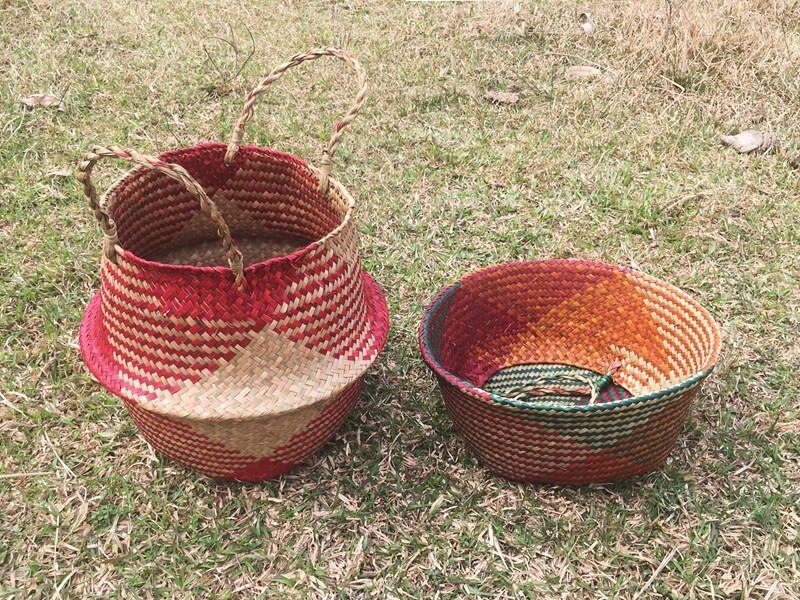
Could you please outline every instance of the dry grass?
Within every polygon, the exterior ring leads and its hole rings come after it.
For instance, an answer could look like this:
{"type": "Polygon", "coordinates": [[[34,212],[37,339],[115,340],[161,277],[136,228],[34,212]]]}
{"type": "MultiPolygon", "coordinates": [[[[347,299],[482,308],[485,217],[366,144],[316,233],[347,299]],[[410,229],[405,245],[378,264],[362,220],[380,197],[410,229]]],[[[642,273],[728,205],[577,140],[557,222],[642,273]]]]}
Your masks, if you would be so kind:
{"type": "MultiPolygon", "coordinates": [[[[584,7],[564,0],[482,3],[289,2],[0,0],[0,277],[0,595],[12,597],[423,597],[794,598],[800,596],[800,413],[797,406],[800,314],[800,174],[787,160],[800,140],[800,4],[779,0],[597,2],[584,7]],[[245,89],[287,55],[329,42],[346,47],[362,59],[371,76],[372,99],[341,148],[335,174],[357,195],[364,263],[386,290],[394,322],[390,340],[359,408],[340,436],[295,473],[260,486],[218,485],[154,456],[117,402],[90,383],[75,348],[80,313],[97,285],[98,232],[74,182],[58,174],[94,142],[119,142],[150,153],[228,135],[245,89]],[[472,269],[505,260],[579,255],[637,267],[691,290],[723,323],[723,361],[698,402],[677,447],[661,471],[632,482],[584,488],[515,485],[490,477],[456,436],[415,347],[415,329],[422,307],[443,284],[472,269]],[[742,156],[717,144],[716,134],[763,127],[779,132],[785,151],[767,156],[742,156]],[[50,90],[64,97],[66,109],[24,112],[18,98],[50,90]],[[522,99],[514,108],[483,102],[484,91],[514,87],[522,99]],[[565,79],[568,65],[595,64],[605,73],[595,81],[565,79]],[[584,36],[576,14],[592,12],[594,33],[584,36]]],[[[314,159],[352,91],[348,76],[321,62],[282,80],[256,115],[251,138],[314,159]]],[[[99,183],[110,181],[116,167],[105,166],[99,183]]]]}
{"type": "Polygon", "coordinates": [[[800,34],[795,24],[800,17],[798,3],[780,0],[703,2],[671,1],[632,3],[620,10],[606,12],[612,37],[605,37],[604,43],[617,46],[624,61],[641,61],[652,72],[686,81],[701,87],[705,79],[714,79],[715,83],[731,86],[752,86],[769,85],[772,80],[782,81],[796,74],[800,60],[800,34]]]}
{"type": "MultiPolygon", "coordinates": [[[[752,116],[768,118],[772,115],[764,106],[774,94],[789,105],[773,107],[784,112],[796,110],[800,68],[800,4],[796,0],[724,1],[651,0],[643,2],[603,2],[585,6],[564,2],[547,3],[546,7],[505,0],[483,5],[472,21],[478,31],[499,37],[512,33],[542,42],[543,55],[550,56],[560,52],[571,61],[598,65],[617,77],[613,79],[624,89],[633,87],[660,88],[667,92],[702,96],[706,100],[723,100],[724,104],[710,106],[709,117],[728,118],[756,102],[762,113],[752,116]],[[578,13],[590,7],[594,29],[587,37],[580,28],[578,13]]],[[[634,92],[632,100],[637,103],[639,98],[634,92]]]]}

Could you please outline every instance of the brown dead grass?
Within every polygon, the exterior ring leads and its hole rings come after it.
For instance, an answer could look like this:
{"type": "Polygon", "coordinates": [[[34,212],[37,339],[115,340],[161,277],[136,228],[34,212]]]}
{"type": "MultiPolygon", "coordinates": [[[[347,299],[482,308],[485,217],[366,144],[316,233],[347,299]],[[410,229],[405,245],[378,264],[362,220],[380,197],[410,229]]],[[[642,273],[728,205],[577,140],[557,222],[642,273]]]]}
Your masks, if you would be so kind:
{"type": "Polygon", "coordinates": [[[800,18],[800,4],[790,0],[759,0],[744,2],[740,0],[698,1],[661,0],[657,2],[616,3],[617,10],[600,13],[599,18],[608,18],[607,34],[601,24],[598,32],[609,46],[616,46],[627,61],[642,61],[645,70],[680,80],[695,78],[698,85],[706,78],[712,78],[721,86],[764,85],[776,77],[780,80],[797,72],[800,61],[800,35],[796,24],[800,18]]]}
{"type": "Polygon", "coordinates": [[[475,31],[492,35],[525,35],[547,42],[544,53],[568,49],[570,59],[593,58],[612,71],[625,74],[626,78],[649,79],[656,84],[663,78],[683,91],[713,88],[734,92],[738,89],[777,90],[788,85],[790,90],[797,90],[795,79],[800,71],[800,3],[795,0],[697,0],[649,0],[637,2],[602,1],[586,4],[558,1],[541,6],[537,3],[523,3],[512,0],[502,0],[462,9],[461,17],[471,22],[475,31]],[[594,29],[587,36],[580,27],[579,14],[590,9],[594,29]]]}

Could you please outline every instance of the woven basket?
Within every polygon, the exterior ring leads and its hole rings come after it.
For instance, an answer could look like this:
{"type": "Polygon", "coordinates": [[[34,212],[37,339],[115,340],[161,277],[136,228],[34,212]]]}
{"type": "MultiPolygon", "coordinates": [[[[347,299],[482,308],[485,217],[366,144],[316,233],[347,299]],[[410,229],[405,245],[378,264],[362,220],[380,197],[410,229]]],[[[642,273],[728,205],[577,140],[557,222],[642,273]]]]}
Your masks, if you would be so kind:
{"type": "Polygon", "coordinates": [[[359,63],[340,49],[326,48],[298,55],[279,67],[250,93],[230,144],[207,143],[172,151],[154,159],[120,147],[96,148],[79,163],[78,178],[105,234],[100,289],[88,306],[80,330],[80,350],[91,372],[108,390],[121,397],[142,434],[154,448],[175,461],[217,478],[258,481],[285,473],[318,449],[340,428],[357,400],[364,374],[386,342],[389,315],[383,294],[361,267],[351,212],[355,203],[345,188],[330,176],[332,159],[341,135],[366,100],[366,76],[359,63]],[[360,88],[354,105],[338,124],[318,170],[295,156],[265,148],[239,145],[257,97],[290,67],[324,56],[338,57],[357,73],[360,88]],[[99,200],[90,176],[95,163],[104,156],[122,158],[136,165],[99,200]]]}
{"type": "Polygon", "coordinates": [[[446,406],[461,434],[492,471],[511,480],[576,484],[613,481],[658,469],[672,449],[700,384],[714,368],[720,344],[718,328],[709,313],[693,299],[675,287],[635,271],[601,263],[567,260],[549,260],[503,264],[473,273],[441,292],[426,310],[420,328],[420,344],[425,361],[436,374],[446,406]]]}

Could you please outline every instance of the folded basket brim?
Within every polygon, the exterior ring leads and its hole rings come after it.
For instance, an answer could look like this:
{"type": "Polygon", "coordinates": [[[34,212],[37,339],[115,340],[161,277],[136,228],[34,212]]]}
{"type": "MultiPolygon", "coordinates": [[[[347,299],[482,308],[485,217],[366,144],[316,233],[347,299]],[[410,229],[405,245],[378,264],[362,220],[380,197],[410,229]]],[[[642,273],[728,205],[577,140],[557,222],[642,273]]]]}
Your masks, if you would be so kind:
{"type": "MultiPolygon", "coordinates": [[[[325,401],[341,392],[363,376],[382,348],[387,338],[389,321],[387,302],[379,287],[368,273],[362,270],[362,277],[368,323],[375,337],[376,350],[371,360],[352,363],[343,360],[335,361],[311,350],[299,349],[301,358],[307,362],[299,366],[309,372],[319,372],[319,385],[315,385],[313,377],[303,382],[302,406],[294,399],[288,402],[272,393],[281,379],[291,378],[296,369],[283,357],[275,355],[268,346],[263,348],[256,371],[270,372],[268,377],[259,378],[265,385],[260,389],[252,385],[253,374],[227,377],[223,381],[217,373],[215,381],[210,378],[202,388],[197,382],[181,383],[188,388],[194,386],[196,391],[189,392],[197,401],[183,402],[179,393],[168,399],[161,397],[148,404],[147,409],[169,417],[199,420],[244,420],[271,415],[275,416],[325,401]],[[259,396],[259,402],[238,403],[238,398],[259,396]],[[330,370],[342,369],[332,378],[330,370]],[[240,406],[249,406],[245,412],[240,406]]],[[[79,344],[82,356],[93,377],[109,391],[127,402],[141,402],[141,389],[132,392],[125,373],[142,366],[123,364],[123,358],[116,352],[110,352],[109,335],[103,323],[103,309],[101,293],[97,292],[87,307],[80,327],[79,344]]],[[[292,346],[291,340],[273,336],[273,344],[292,346]]],[[[221,367],[231,373],[230,361],[221,367]]],[[[212,368],[209,378],[216,374],[212,368]]]]}

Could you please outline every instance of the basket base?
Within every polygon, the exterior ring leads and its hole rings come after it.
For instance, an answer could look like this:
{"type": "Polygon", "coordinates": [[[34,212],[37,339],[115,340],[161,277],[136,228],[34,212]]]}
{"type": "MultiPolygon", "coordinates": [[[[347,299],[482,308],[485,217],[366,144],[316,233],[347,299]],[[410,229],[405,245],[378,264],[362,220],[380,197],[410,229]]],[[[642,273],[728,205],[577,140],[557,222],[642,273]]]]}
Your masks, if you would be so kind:
{"type": "MultiPolygon", "coordinates": [[[[527,387],[543,377],[581,378],[595,380],[599,378],[604,374],[570,365],[558,364],[535,363],[533,364],[521,364],[503,368],[490,377],[483,387],[486,391],[501,396],[507,397],[516,390],[527,387]]],[[[536,404],[559,406],[582,405],[590,403],[590,395],[547,395],[525,399],[536,404]]],[[[609,384],[603,387],[599,392],[596,403],[606,403],[625,399],[633,396],[628,390],[612,380],[609,384]]],[[[566,383],[560,384],[566,388],[583,385],[576,379],[574,383],[566,383]]]]}
{"type": "MultiPolygon", "coordinates": [[[[357,403],[363,384],[363,378],[357,380],[329,401],[318,416],[309,422],[284,445],[276,449],[268,456],[248,456],[208,438],[201,432],[192,427],[192,423],[153,413],[144,406],[130,401],[123,402],[141,434],[150,445],[167,459],[208,476],[218,481],[256,483],[276,478],[293,470],[321,448],[339,431],[357,403]]],[[[228,428],[233,437],[239,425],[235,421],[219,425],[228,428]]]]}
{"type": "Polygon", "coordinates": [[[680,395],[652,409],[632,427],[619,426],[613,407],[598,418],[598,413],[586,413],[577,423],[567,412],[556,409],[510,407],[463,394],[457,387],[440,378],[440,384],[444,403],[459,433],[488,469],[498,476],[518,482],[571,485],[606,483],[641,475],[657,470],[667,458],[684,424],[694,396],[694,390],[680,395]]]}

